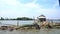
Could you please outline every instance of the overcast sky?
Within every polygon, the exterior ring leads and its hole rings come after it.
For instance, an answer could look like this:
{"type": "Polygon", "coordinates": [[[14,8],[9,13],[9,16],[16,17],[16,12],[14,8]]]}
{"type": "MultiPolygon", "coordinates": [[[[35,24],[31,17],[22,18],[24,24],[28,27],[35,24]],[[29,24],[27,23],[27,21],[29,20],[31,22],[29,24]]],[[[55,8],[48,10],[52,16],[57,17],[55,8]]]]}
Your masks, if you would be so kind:
{"type": "Polygon", "coordinates": [[[54,18],[57,19],[55,18],[60,19],[60,9],[58,0],[0,0],[0,17],[2,17],[7,18],[5,17],[11,18],[24,17],[31,17],[31,19],[34,15],[35,18],[40,15],[43,14],[47,17],[45,18],[54,19],[54,18]]]}

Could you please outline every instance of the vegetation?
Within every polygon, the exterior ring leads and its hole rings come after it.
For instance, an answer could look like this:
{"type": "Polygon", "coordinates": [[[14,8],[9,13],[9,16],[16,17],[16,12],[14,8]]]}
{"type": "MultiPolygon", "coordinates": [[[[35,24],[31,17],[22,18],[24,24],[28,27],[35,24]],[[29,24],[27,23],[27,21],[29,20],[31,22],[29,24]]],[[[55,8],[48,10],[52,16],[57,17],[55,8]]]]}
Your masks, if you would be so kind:
{"type": "Polygon", "coordinates": [[[1,16],[1,20],[4,20],[3,16],[2,18],[1,16]]]}
{"type": "Polygon", "coordinates": [[[20,18],[17,18],[17,20],[34,20],[32,18],[24,17],[20,18]]]}
{"type": "Polygon", "coordinates": [[[21,17],[9,19],[7,18],[8,19],[4,19],[2,16],[0,20],[34,20],[31,18],[25,17],[21,17]]]}

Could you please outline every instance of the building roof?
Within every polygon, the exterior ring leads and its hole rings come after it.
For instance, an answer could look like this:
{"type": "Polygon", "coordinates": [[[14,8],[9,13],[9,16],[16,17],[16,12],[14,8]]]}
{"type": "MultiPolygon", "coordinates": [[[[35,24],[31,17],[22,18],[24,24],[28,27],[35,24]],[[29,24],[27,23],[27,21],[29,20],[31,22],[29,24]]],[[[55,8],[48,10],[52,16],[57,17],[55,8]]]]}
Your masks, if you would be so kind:
{"type": "Polygon", "coordinates": [[[40,15],[39,17],[46,17],[44,15],[40,15]]]}
{"type": "Polygon", "coordinates": [[[43,15],[41,15],[37,18],[47,18],[43,15]]]}

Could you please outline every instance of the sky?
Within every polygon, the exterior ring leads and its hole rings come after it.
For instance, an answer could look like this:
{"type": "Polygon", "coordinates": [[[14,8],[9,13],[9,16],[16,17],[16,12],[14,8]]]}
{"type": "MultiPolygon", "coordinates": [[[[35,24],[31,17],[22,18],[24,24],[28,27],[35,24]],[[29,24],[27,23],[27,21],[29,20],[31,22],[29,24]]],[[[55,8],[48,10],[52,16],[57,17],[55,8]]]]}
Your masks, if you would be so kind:
{"type": "Polygon", "coordinates": [[[59,17],[60,13],[59,1],[57,0],[0,0],[0,17],[7,18],[11,18],[24,17],[28,17],[33,18],[33,16],[36,18],[42,14],[46,16],[47,19],[60,19],[60,15],[59,17]]]}

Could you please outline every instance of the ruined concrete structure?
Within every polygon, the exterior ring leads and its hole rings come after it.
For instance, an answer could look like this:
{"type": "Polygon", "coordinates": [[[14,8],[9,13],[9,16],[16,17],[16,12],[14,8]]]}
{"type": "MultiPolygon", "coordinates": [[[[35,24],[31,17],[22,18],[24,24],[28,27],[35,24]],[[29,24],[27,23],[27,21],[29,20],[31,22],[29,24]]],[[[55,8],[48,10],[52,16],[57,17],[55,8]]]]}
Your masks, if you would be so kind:
{"type": "Polygon", "coordinates": [[[41,22],[46,21],[46,17],[43,15],[41,15],[36,18],[41,22]]]}

